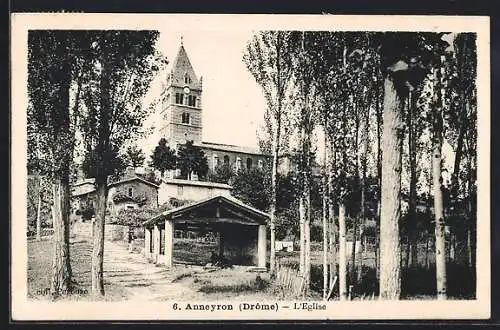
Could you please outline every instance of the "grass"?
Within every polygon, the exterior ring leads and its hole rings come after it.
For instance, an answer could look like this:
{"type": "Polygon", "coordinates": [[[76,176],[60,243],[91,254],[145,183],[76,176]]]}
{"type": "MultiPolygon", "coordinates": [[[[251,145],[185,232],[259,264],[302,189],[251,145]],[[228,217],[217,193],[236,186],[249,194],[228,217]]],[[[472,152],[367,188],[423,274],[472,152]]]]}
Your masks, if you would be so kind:
{"type": "MultiPolygon", "coordinates": [[[[28,267],[27,271],[28,281],[28,298],[33,299],[51,299],[51,296],[47,294],[50,287],[53,249],[54,249],[52,239],[46,239],[40,241],[32,240],[28,240],[28,267]]],[[[70,260],[72,271],[72,277],[73,283],[72,287],[73,293],[69,295],[58,298],[66,300],[89,300],[91,289],[91,244],[86,240],[77,238],[70,242],[70,260]]],[[[124,288],[107,282],[105,277],[104,283],[106,295],[103,299],[109,301],[121,300],[126,296],[124,288]]]]}
{"type": "MultiPolygon", "coordinates": [[[[204,270],[198,265],[206,265],[214,245],[190,241],[177,240],[174,250],[174,260],[183,262],[187,265],[178,265],[172,269],[165,269],[165,276],[158,283],[158,277],[150,279],[140,270],[131,272],[129,276],[134,276],[134,282],[117,282],[114,274],[104,274],[106,296],[102,299],[109,301],[126,300],[130,295],[129,288],[139,289],[149,287],[159,292],[165,290],[166,299],[172,295],[164,285],[169,281],[182,293],[183,287],[195,297],[205,299],[274,300],[287,292],[280,292],[280,288],[270,280],[268,273],[257,274],[246,271],[246,267],[236,266],[231,269],[204,270]]],[[[33,299],[50,299],[48,292],[50,284],[53,248],[53,242],[49,236],[39,241],[28,239],[28,298],[33,299]]],[[[70,256],[74,282],[73,287],[74,293],[60,299],[71,300],[90,300],[91,244],[88,237],[76,236],[70,242],[70,256]]],[[[402,270],[402,299],[433,299],[435,295],[435,268],[415,267],[402,270]]],[[[450,299],[472,299],[475,286],[472,270],[458,265],[449,265],[447,271],[448,275],[448,289],[450,299]]],[[[365,261],[360,281],[353,287],[353,299],[364,299],[378,294],[378,282],[374,267],[365,261]]],[[[322,252],[313,249],[311,267],[311,295],[306,299],[320,299],[319,295],[322,290],[322,252]]],[[[298,251],[278,254],[281,261],[292,266],[298,264],[298,251]]],[[[105,260],[104,270],[122,274],[123,270],[113,269],[113,262],[108,265],[105,260]]],[[[127,250],[127,242],[114,242],[127,250]]],[[[141,250],[144,242],[136,242],[136,250],[141,250]]]]}
{"type": "Polygon", "coordinates": [[[246,271],[246,267],[240,267],[236,266],[231,269],[220,269],[213,271],[204,271],[194,272],[187,274],[182,274],[174,279],[175,281],[180,282],[202,294],[207,299],[246,299],[243,297],[250,297],[253,299],[260,299],[271,300],[275,298],[269,291],[270,283],[269,275],[265,273],[263,274],[258,274],[246,271]]]}

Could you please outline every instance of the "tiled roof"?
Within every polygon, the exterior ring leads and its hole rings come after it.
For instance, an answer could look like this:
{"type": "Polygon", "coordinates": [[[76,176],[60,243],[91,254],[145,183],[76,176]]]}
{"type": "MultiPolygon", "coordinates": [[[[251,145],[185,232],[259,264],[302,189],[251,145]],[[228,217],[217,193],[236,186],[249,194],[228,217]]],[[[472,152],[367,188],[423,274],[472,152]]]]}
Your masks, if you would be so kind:
{"type": "Polygon", "coordinates": [[[264,224],[267,219],[269,219],[269,215],[266,213],[246,204],[239,200],[231,196],[216,195],[218,196],[211,197],[191,203],[178,207],[173,209],[167,210],[159,214],[144,222],[143,221],[143,226],[146,226],[152,223],[155,223],[164,219],[172,219],[176,217],[181,213],[190,210],[198,208],[211,203],[217,203],[219,204],[223,202],[230,204],[242,210],[250,212],[256,220],[264,224]]]}
{"type": "Polygon", "coordinates": [[[142,177],[135,176],[127,178],[108,184],[108,187],[115,186],[124,183],[132,181],[136,181],[136,180],[148,185],[150,185],[156,188],[159,188],[159,186],[151,182],[141,178],[142,177]]]}
{"type": "MultiPolygon", "coordinates": [[[[108,184],[108,187],[116,186],[117,185],[128,182],[132,181],[136,181],[136,180],[148,185],[152,186],[156,188],[159,188],[159,186],[153,183],[136,176],[133,177],[126,178],[124,179],[119,181],[113,182],[108,184]]],[[[85,179],[81,181],[77,182],[72,185],[72,189],[73,188],[86,184],[92,184],[92,186],[95,182],[95,178],[90,178],[89,179],[85,179]]],[[[95,187],[90,188],[92,189],[88,189],[84,191],[82,191],[72,192],[72,196],[76,197],[84,195],[91,193],[95,191],[95,187]]]]}
{"type": "Polygon", "coordinates": [[[163,182],[167,184],[183,185],[200,186],[207,187],[220,188],[229,189],[233,188],[230,185],[226,184],[207,181],[183,180],[185,179],[169,179],[165,178],[164,177],[163,182]]]}
{"type": "Polygon", "coordinates": [[[231,152],[257,155],[270,156],[270,155],[265,154],[254,148],[246,147],[239,146],[226,144],[207,142],[201,142],[200,144],[196,144],[202,148],[231,152]]]}

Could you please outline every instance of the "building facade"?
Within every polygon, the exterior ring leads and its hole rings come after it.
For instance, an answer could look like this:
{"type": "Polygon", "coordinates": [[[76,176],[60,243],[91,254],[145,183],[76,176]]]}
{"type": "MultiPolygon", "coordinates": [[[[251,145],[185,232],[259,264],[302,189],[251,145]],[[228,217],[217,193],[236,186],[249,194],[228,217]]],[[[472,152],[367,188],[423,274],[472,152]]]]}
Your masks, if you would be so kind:
{"type": "MultiPolygon", "coordinates": [[[[113,182],[108,185],[107,212],[112,215],[116,215],[122,209],[136,209],[146,207],[154,209],[158,208],[158,192],[159,186],[135,175],[129,174],[130,175],[119,181],[113,182]]],[[[72,184],[72,209],[71,216],[73,222],[79,220],[89,220],[93,215],[94,206],[96,201],[95,179],[86,179],[72,184]]]]}
{"type": "Polygon", "coordinates": [[[262,168],[266,162],[270,160],[270,156],[262,153],[256,149],[233,145],[207,142],[202,140],[203,125],[202,118],[203,111],[202,104],[202,94],[203,90],[202,77],[198,78],[182,43],[166,80],[164,96],[160,115],[161,121],[158,126],[160,136],[166,139],[171,147],[177,149],[178,144],[183,144],[187,141],[193,141],[194,145],[199,146],[204,152],[208,160],[209,170],[213,171],[220,165],[226,164],[235,171],[242,169],[262,168]]]}
{"type": "Polygon", "coordinates": [[[231,186],[219,183],[198,181],[175,179],[169,179],[165,178],[159,186],[158,195],[158,202],[160,206],[168,202],[172,199],[191,201],[196,201],[216,196],[230,196],[231,186]]]}

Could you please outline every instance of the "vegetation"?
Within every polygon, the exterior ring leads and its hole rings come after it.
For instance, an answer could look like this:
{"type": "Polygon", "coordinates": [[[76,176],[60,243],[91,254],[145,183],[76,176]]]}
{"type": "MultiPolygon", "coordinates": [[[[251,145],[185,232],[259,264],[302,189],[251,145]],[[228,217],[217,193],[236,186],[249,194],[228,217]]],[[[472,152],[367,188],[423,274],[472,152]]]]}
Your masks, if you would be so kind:
{"type": "MultiPolygon", "coordinates": [[[[425,261],[429,264],[429,250],[434,249],[436,296],[440,299],[446,298],[449,265],[456,262],[456,233],[466,241],[467,266],[473,268],[472,257],[475,253],[475,243],[469,234],[475,231],[475,184],[476,106],[475,89],[475,34],[339,32],[294,32],[279,34],[275,31],[264,31],[251,39],[243,59],[261,87],[267,100],[272,99],[270,91],[276,91],[278,57],[291,68],[289,83],[283,96],[287,106],[281,108],[280,116],[291,122],[288,140],[297,142],[292,148],[297,166],[293,178],[286,188],[271,184],[270,196],[293,196],[281,215],[277,204],[276,226],[284,228],[285,236],[297,231],[299,236],[299,271],[308,282],[311,278],[311,234],[321,218],[323,253],[322,282],[324,299],[337,276],[339,299],[347,299],[349,286],[359,287],[366,262],[358,250],[358,244],[352,244],[347,252],[348,241],[361,241],[361,250],[368,233],[375,239],[375,274],[381,299],[401,299],[403,276],[408,276],[407,269],[417,267],[422,256],[422,242],[426,243],[425,261]],[[316,177],[312,171],[315,161],[320,159],[322,168],[321,178],[316,177]],[[445,168],[454,159],[451,178],[444,179],[445,168]],[[283,48],[278,51],[271,47],[278,34],[283,48]],[[321,191],[324,198],[314,205],[313,191],[321,191]],[[454,155],[443,154],[444,145],[451,147],[454,155]],[[322,141],[312,139],[316,131],[324,135],[322,141]],[[465,139],[468,139],[469,147],[465,156],[465,139]],[[429,238],[435,243],[429,248],[429,238]]],[[[271,132],[276,132],[275,102],[268,102],[262,145],[267,151],[279,145],[271,132]]],[[[252,202],[249,178],[238,196],[252,202]]],[[[304,287],[306,291],[312,287],[309,282],[304,287]]]]}
{"type": "Polygon", "coordinates": [[[180,170],[181,174],[181,178],[190,180],[193,173],[194,173],[200,178],[205,178],[208,172],[208,161],[201,148],[193,144],[193,141],[188,141],[184,144],[179,146],[177,154],[177,166],[180,170]]]}
{"type": "MultiPolygon", "coordinates": [[[[301,295],[310,296],[312,291],[322,291],[323,300],[335,297],[343,300],[371,293],[385,299],[407,298],[413,294],[434,294],[439,300],[458,295],[457,283],[462,282],[473,294],[459,292],[464,296],[474,296],[476,243],[477,149],[476,42],[474,33],[451,34],[439,33],[262,31],[250,39],[243,57],[244,63],[262,90],[266,101],[264,132],[259,136],[261,149],[272,154],[272,166],[234,172],[225,163],[209,173],[207,159],[200,147],[189,141],[174,150],[162,138],[150,156],[150,165],[163,175],[168,170],[179,169],[181,178],[191,179],[194,173],[199,179],[232,184],[232,195],[270,214],[271,253],[270,258],[271,277],[275,279],[275,271],[286,256],[274,250],[276,239],[298,239],[299,251],[295,268],[304,285],[300,285],[301,295]],[[278,173],[279,160],[287,156],[293,167],[286,173],[278,173]],[[425,288],[415,288],[411,282],[417,277],[425,280],[425,288]]],[[[158,33],[154,31],[30,31],[28,37],[28,175],[28,217],[39,235],[42,224],[52,219],[55,233],[50,276],[51,294],[55,297],[71,290],[72,276],[69,242],[70,184],[73,178],[76,156],[82,156],[84,173],[95,179],[96,192],[90,274],[91,291],[94,296],[104,296],[103,263],[105,218],[135,227],[158,211],[146,208],[120,211],[115,220],[105,213],[109,179],[120,174],[126,166],[143,165],[146,156],[135,146],[129,146],[151,108],[142,103],[153,78],[167,62],[155,49],[158,33]],[[77,145],[76,134],[81,135],[82,145],[77,145]]],[[[188,201],[172,200],[160,207],[160,211],[182,205],[188,201]]],[[[214,285],[203,290],[231,291],[233,287],[214,285]]],[[[253,282],[234,286],[239,289],[255,289],[253,282]]],[[[115,195],[115,202],[126,200],[129,196],[115,195]]],[[[151,171],[146,177],[157,180],[151,171]]]]}
{"type": "Polygon", "coordinates": [[[135,168],[143,166],[145,160],[145,156],[143,151],[136,146],[135,145],[127,148],[127,155],[128,165],[133,167],[135,168]]]}
{"type": "Polygon", "coordinates": [[[159,141],[152,154],[150,164],[156,170],[160,171],[162,178],[164,175],[165,171],[175,169],[177,159],[176,156],[175,151],[171,149],[167,144],[167,140],[162,137],[159,141]]]}

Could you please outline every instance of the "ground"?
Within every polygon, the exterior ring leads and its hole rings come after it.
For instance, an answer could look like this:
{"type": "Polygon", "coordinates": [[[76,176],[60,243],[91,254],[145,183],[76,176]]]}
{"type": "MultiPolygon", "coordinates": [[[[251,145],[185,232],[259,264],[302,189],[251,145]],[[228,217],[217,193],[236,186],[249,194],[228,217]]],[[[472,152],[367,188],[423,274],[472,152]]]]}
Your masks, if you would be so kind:
{"type": "MultiPolygon", "coordinates": [[[[104,274],[105,294],[105,300],[109,301],[134,300],[158,301],[175,300],[216,300],[220,299],[229,300],[272,300],[273,297],[267,288],[269,278],[267,274],[259,274],[260,279],[256,279],[258,274],[247,271],[247,267],[240,267],[236,266],[232,269],[205,270],[202,266],[184,265],[177,265],[170,269],[147,262],[140,252],[129,253],[126,243],[119,241],[105,241],[104,274]]],[[[50,237],[40,241],[28,239],[28,297],[35,299],[50,299],[46,289],[50,287],[50,274],[46,269],[50,269],[53,245],[50,237]]],[[[90,267],[91,245],[90,238],[85,236],[74,236],[71,240],[70,252],[73,277],[75,283],[74,294],[63,299],[82,300],[90,299],[90,267]]]]}
{"type": "MultiPolygon", "coordinates": [[[[231,269],[204,269],[203,265],[208,260],[211,247],[203,243],[196,243],[177,240],[174,249],[174,267],[170,269],[147,262],[142,253],[143,240],[137,240],[135,252],[129,253],[126,241],[105,241],[104,272],[105,295],[104,299],[108,301],[134,300],[155,301],[180,300],[204,301],[213,300],[240,300],[255,301],[285,299],[290,290],[269,282],[269,275],[265,273],[260,274],[248,272],[247,267],[235,266],[231,269]]],[[[33,299],[49,299],[50,275],[53,247],[52,238],[49,236],[40,241],[28,238],[28,296],[33,299]]],[[[91,239],[90,235],[76,234],[71,239],[70,253],[74,284],[73,294],[63,299],[78,300],[90,299],[90,291],[91,239]]],[[[402,273],[403,299],[433,299],[435,295],[435,272],[433,268],[417,267],[402,273]]],[[[449,298],[454,299],[474,299],[475,282],[470,270],[458,265],[450,264],[447,271],[453,275],[448,278],[449,298]]],[[[354,299],[378,294],[378,287],[374,265],[374,253],[367,253],[364,258],[362,279],[354,289],[353,294],[354,299]]],[[[322,253],[317,246],[311,252],[311,296],[306,299],[321,299],[322,283],[322,253]]],[[[293,268],[298,266],[298,251],[288,253],[284,252],[278,253],[281,264],[286,264],[293,268]]]]}

